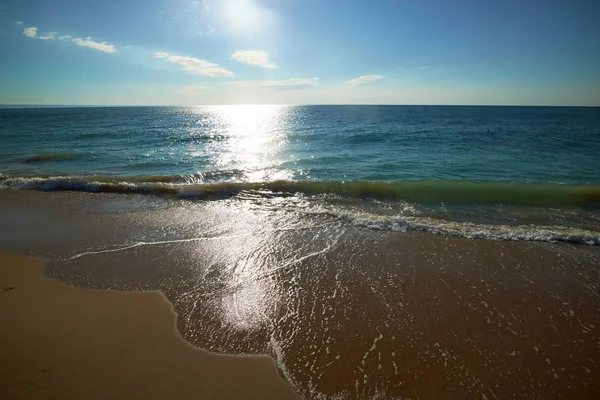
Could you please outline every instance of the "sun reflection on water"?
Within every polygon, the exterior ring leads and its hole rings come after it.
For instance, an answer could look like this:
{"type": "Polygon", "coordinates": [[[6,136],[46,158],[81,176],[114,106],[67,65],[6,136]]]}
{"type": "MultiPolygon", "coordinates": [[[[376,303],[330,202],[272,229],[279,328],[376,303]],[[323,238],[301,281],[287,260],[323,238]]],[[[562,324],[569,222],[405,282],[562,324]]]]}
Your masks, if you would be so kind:
{"type": "Polygon", "coordinates": [[[208,286],[213,285],[215,280],[219,282],[218,289],[213,292],[216,309],[224,324],[236,330],[249,332],[264,329],[280,305],[281,297],[276,282],[271,278],[271,274],[278,266],[271,254],[275,246],[281,239],[275,225],[283,226],[286,222],[277,218],[269,220],[255,210],[236,204],[223,204],[216,207],[218,220],[236,221],[228,225],[226,239],[199,243],[196,248],[197,256],[208,269],[203,273],[209,275],[211,280],[203,283],[208,286]]]}
{"type": "MultiPolygon", "coordinates": [[[[221,171],[220,176],[210,178],[214,180],[237,180],[257,182],[285,179],[291,179],[293,175],[292,171],[281,169],[280,165],[285,161],[284,157],[288,142],[288,122],[291,117],[291,107],[285,106],[263,105],[237,105],[227,106],[198,107],[198,113],[202,116],[196,124],[209,128],[199,130],[195,135],[201,135],[205,141],[201,145],[195,144],[190,145],[189,151],[192,156],[206,158],[214,171],[221,171]]],[[[208,176],[204,171],[198,171],[198,175],[207,180],[208,176]]]]}

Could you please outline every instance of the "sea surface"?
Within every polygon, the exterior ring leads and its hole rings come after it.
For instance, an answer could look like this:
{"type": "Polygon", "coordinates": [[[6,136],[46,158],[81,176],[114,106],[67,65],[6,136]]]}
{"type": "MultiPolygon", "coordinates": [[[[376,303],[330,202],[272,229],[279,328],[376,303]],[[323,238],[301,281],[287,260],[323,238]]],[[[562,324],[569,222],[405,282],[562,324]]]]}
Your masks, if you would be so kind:
{"type": "Polygon", "coordinates": [[[600,108],[565,107],[363,106],[219,106],[199,107],[42,108],[0,109],[0,188],[146,193],[202,200],[232,197],[250,202],[332,215],[365,228],[392,230],[420,230],[465,237],[522,240],[565,241],[599,245],[600,241],[600,108]]]}
{"type": "Polygon", "coordinates": [[[600,108],[351,106],[225,106],[215,107],[75,108],[0,109],[0,249],[47,258],[46,274],[73,285],[97,289],[161,290],[173,305],[182,337],[197,347],[215,352],[243,355],[268,354],[276,360],[281,375],[304,399],[531,399],[600,398],[600,274],[600,108]]]}

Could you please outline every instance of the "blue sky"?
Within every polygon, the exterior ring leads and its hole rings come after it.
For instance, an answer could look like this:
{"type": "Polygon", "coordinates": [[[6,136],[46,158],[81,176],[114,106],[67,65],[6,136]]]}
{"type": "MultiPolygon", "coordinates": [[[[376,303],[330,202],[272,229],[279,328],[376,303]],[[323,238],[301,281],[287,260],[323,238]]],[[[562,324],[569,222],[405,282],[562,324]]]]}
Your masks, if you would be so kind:
{"type": "Polygon", "coordinates": [[[434,1],[274,0],[142,0],[122,1],[10,0],[0,6],[0,104],[175,105],[260,103],[273,104],[477,104],[600,105],[600,1],[537,1],[438,0],[434,1]]]}

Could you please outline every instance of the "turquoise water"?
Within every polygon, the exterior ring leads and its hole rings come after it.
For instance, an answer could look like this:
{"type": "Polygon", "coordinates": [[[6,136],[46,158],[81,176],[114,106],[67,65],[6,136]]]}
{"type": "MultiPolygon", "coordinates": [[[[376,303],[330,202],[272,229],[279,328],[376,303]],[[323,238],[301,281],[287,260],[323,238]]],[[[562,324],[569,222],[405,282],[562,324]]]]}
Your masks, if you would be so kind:
{"type": "Polygon", "coordinates": [[[599,167],[600,141],[600,108],[351,106],[225,106],[189,108],[80,108],[0,110],[0,136],[2,143],[0,166],[1,170],[31,174],[50,174],[128,176],[188,176],[200,181],[266,181],[279,179],[348,181],[461,180],[484,180],[510,182],[600,183],[599,167]]]}
{"type": "Polygon", "coordinates": [[[529,231],[515,236],[516,227],[534,226],[538,234],[542,226],[549,233],[538,237],[550,240],[572,239],[597,244],[600,230],[600,108],[521,107],[375,106],[219,106],[203,107],[42,108],[0,109],[0,184],[1,188],[151,193],[199,200],[232,198],[263,203],[274,197],[293,197],[277,207],[300,207],[299,202],[310,202],[310,210],[336,215],[371,228],[432,230],[438,233],[467,232],[466,224],[475,224],[466,236],[504,238],[538,238],[529,231]],[[490,234],[491,225],[508,227],[495,236],[490,234]]]}

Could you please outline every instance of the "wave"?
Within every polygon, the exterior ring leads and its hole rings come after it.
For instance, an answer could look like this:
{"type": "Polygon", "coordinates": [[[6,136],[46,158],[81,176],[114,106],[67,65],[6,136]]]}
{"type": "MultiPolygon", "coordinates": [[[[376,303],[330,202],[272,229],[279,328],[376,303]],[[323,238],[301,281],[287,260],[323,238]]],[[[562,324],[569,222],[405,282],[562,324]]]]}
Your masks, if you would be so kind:
{"type": "Polygon", "coordinates": [[[385,230],[405,232],[414,231],[420,231],[438,234],[477,239],[507,240],[518,241],[540,241],[553,243],[558,242],[565,242],[589,245],[600,245],[600,232],[591,231],[574,227],[535,225],[510,225],[479,224],[468,222],[451,221],[427,217],[385,217],[372,215],[342,213],[337,216],[355,225],[375,230],[385,230]]]}
{"type": "MultiPolygon", "coordinates": [[[[477,239],[542,241],[549,242],[567,242],[591,245],[600,245],[600,232],[570,226],[534,225],[509,225],[450,220],[443,217],[423,215],[385,215],[373,214],[363,207],[349,209],[340,204],[339,200],[349,199],[393,199],[430,203],[457,202],[461,204],[506,203],[528,206],[582,206],[595,208],[600,206],[600,186],[586,185],[542,184],[448,181],[366,182],[298,181],[240,182],[200,183],[207,175],[114,177],[108,176],[20,176],[0,174],[0,188],[51,191],[74,191],[166,195],[189,199],[220,199],[238,195],[241,200],[294,195],[304,195],[317,201],[313,207],[298,207],[300,212],[330,217],[353,225],[375,230],[407,231],[419,231],[477,239]],[[318,200],[334,200],[325,203],[318,200]]],[[[553,214],[557,209],[548,208],[553,214]]]]}
{"type": "MultiPolygon", "coordinates": [[[[269,196],[281,194],[302,194],[312,196],[329,196],[358,199],[401,200],[418,203],[475,204],[509,204],[531,206],[567,206],[600,207],[600,185],[574,185],[550,183],[512,183],[457,181],[404,181],[398,182],[342,181],[292,181],[282,180],[263,182],[242,182],[238,181],[206,182],[211,173],[186,176],[141,176],[131,177],[109,176],[28,176],[0,175],[0,188],[31,189],[48,191],[59,190],[123,193],[170,194],[186,198],[206,198],[218,196],[232,196],[244,191],[270,192],[269,196]]],[[[237,175],[233,170],[226,175],[237,175]]]]}
{"type": "Polygon", "coordinates": [[[27,163],[38,163],[52,161],[64,161],[78,159],[82,158],[86,156],[86,154],[80,153],[58,152],[46,152],[44,153],[39,153],[33,156],[22,159],[21,161],[27,163]]]}

